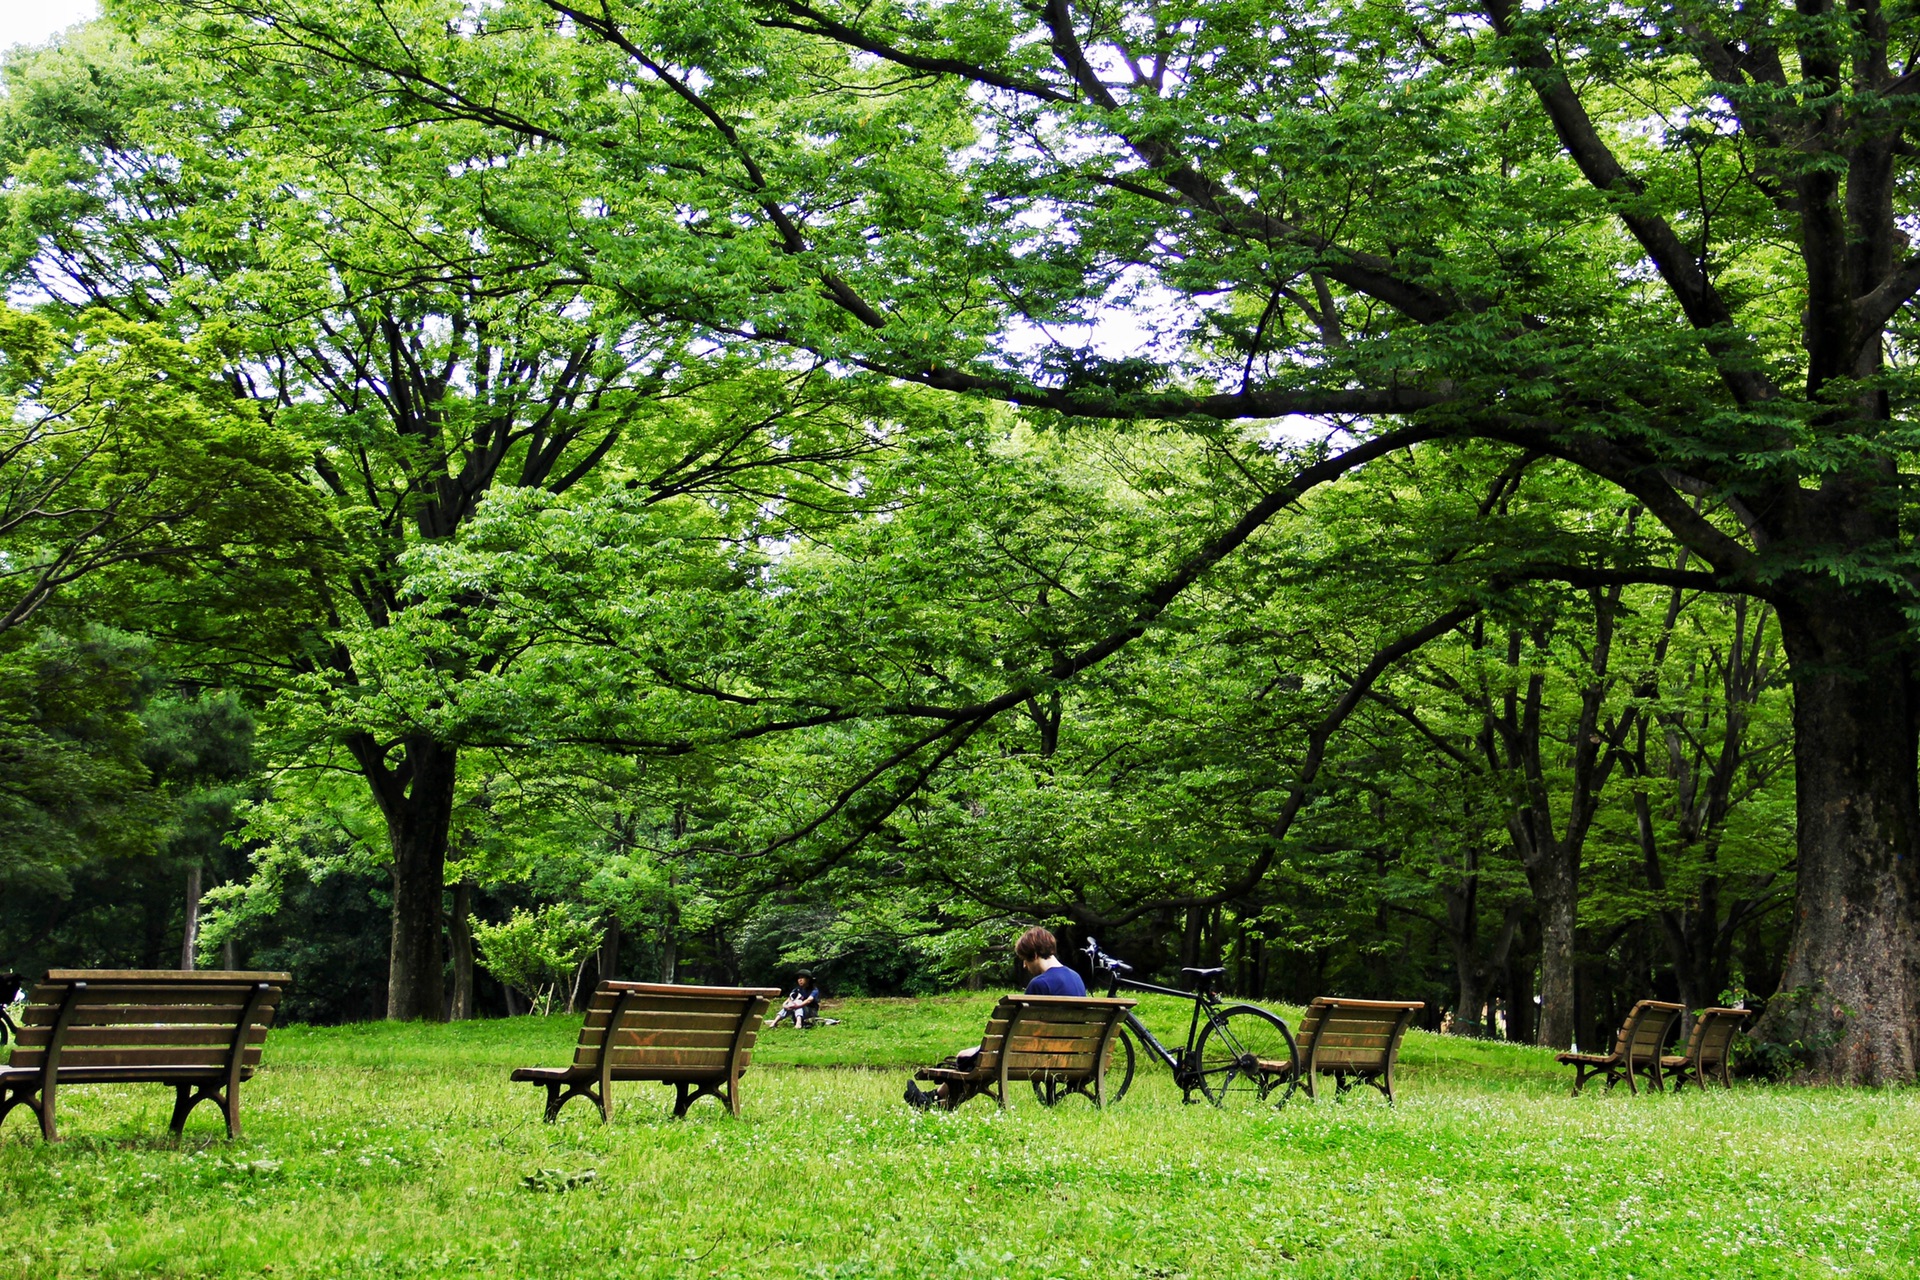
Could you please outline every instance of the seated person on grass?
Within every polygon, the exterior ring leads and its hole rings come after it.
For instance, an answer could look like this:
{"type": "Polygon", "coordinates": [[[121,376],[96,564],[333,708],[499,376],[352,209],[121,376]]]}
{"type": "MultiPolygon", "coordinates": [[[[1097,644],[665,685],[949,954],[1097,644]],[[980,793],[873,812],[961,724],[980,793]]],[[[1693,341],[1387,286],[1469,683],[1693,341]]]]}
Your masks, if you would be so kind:
{"type": "Polygon", "coordinates": [[[767,1024],[769,1029],[777,1026],[784,1020],[791,1018],[796,1029],[807,1027],[819,1019],[820,1005],[820,993],[811,973],[804,969],[797,972],[794,990],[788,995],[779,1012],[767,1024]]]}
{"type": "MultiPolygon", "coordinates": [[[[1018,940],[1015,947],[1016,958],[1030,978],[1024,990],[1027,995],[1086,997],[1088,993],[1080,976],[1058,960],[1056,939],[1046,928],[1035,926],[1028,929],[1018,940]]],[[[911,1080],[906,1087],[905,1099],[912,1107],[931,1108],[946,1096],[949,1087],[943,1083],[935,1090],[923,1090],[911,1080]]],[[[972,1069],[981,1051],[979,1045],[955,1055],[953,1068],[964,1072],[972,1069]]]]}

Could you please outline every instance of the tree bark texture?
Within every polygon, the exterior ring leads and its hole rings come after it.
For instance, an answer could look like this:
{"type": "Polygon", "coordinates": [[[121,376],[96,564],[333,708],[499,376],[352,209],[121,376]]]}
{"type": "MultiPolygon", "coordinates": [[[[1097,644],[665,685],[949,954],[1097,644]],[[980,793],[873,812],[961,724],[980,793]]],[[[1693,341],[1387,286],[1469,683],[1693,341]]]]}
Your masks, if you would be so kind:
{"type": "Polygon", "coordinates": [[[472,881],[464,878],[454,888],[452,916],[447,929],[453,982],[450,1016],[453,1020],[468,1020],[477,1016],[474,1001],[474,956],[471,918],[474,887],[472,881]]]}
{"type": "Polygon", "coordinates": [[[196,864],[188,869],[187,876],[183,938],[179,967],[184,971],[193,971],[196,967],[203,879],[203,868],[196,864]]]}
{"type": "Polygon", "coordinates": [[[621,926],[617,918],[610,918],[599,952],[598,963],[598,977],[600,981],[618,980],[621,942],[621,926]]]}
{"type": "Polygon", "coordinates": [[[373,789],[386,821],[392,853],[392,913],[387,1016],[390,1020],[442,1020],[446,1017],[442,900],[456,779],[457,749],[422,736],[405,739],[398,764],[387,764],[388,753],[364,734],[349,742],[373,789]]]}
{"type": "Polygon", "coordinates": [[[1754,1033],[1758,1039],[1801,1046],[1798,1056],[1811,1079],[1880,1084],[1913,1080],[1920,1051],[1920,941],[1916,929],[1915,837],[1920,830],[1914,691],[1905,620],[1892,605],[1864,606],[1855,598],[1850,609],[1826,599],[1807,609],[1782,606],[1783,636],[1793,674],[1798,858],[1794,927],[1779,989],[1754,1033]]]}
{"type": "Polygon", "coordinates": [[[1574,1043],[1576,1020],[1575,940],[1578,884],[1577,865],[1565,857],[1550,857],[1527,867],[1527,876],[1532,889],[1541,930],[1539,1011],[1534,1043],[1564,1050],[1574,1043]]]}

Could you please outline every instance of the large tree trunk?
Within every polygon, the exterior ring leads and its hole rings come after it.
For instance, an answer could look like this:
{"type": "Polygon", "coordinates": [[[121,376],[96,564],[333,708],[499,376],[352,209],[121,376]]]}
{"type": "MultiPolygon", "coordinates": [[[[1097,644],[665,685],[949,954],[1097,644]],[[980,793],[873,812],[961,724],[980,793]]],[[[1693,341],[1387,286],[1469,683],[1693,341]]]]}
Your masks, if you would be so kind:
{"type": "Polygon", "coordinates": [[[474,957],[471,918],[474,886],[471,880],[464,878],[455,886],[452,917],[448,929],[453,985],[450,1015],[453,1020],[468,1020],[477,1016],[474,1004],[474,957]]]}
{"type": "Polygon", "coordinates": [[[442,1020],[446,1017],[442,898],[456,779],[457,748],[422,737],[407,738],[400,766],[389,769],[381,748],[363,735],[349,743],[370,781],[386,820],[392,852],[392,920],[387,1017],[391,1020],[442,1020]]]}
{"type": "Polygon", "coordinates": [[[1577,852],[1570,857],[1558,844],[1526,868],[1541,926],[1539,1018],[1535,1030],[1535,1044],[1566,1050],[1574,1041],[1576,1014],[1575,938],[1577,893],[1577,852]]]}
{"type": "Polygon", "coordinates": [[[1452,1029],[1454,1034],[1478,1038],[1488,1033],[1482,1024],[1482,1013],[1486,998],[1486,984],[1479,953],[1478,904],[1478,873],[1469,872],[1458,885],[1441,883],[1439,890],[1446,912],[1445,928],[1453,953],[1458,991],[1453,1017],[1452,1029]]]}
{"type": "Polygon", "coordinates": [[[1825,596],[1781,607],[1783,636],[1793,676],[1798,859],[1794,928],[1780,985],[1755,1033],[1760,1040],[1801,1044],[1807,1075],[1816,1080],[1878,1084],[1913,1080],[1917,1055],[1916,1016],[1920,1014],[1920,947],[1916,947],[1916,832],[1920,832],[1920,788],[1917,784],[1915,710],[1905,620],[1890,603],[1880,607],[1855,597],[1825,596]]]}

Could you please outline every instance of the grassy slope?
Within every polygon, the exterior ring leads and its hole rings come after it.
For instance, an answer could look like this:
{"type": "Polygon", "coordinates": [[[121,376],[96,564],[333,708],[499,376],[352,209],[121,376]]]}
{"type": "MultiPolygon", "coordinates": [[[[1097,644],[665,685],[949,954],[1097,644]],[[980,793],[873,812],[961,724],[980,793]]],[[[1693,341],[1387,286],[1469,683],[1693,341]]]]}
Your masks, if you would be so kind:
{"type": "MultiPolygon", "coordinates": [[[[1375,1094],[1248,1115],[1184,1106],[1156,1066],[1104,1117],[1077,1102],[1051,1113],[1021,1093],[1006,1116],[980,1101],[955,1116],[910,1114],[899,1102],[904,1070],[791,1070],[844,1064],[893,1068],[938,1056],[975,1036],[991,995],[846,1003],[842,1026],[771,1036],[746,1082],[744,1123],[703,1102],[686,1122],[669,1119],[660,1086],[624,1086],[613,1126],[576,1102],[556,1127],[540,1123],[538,1090],[504,1082],[512,1065],[565,1062],[578,1021],[561,1018],[429,1027],[290,1028],[273,1033],[265,1072],[247,1091],[247,1139],[228,1147],[204,1108],[179,1149],[162,1140],[171,1093],[151,1086],[72,1089],[61,1097],[64,1144],[42,1147],[18,1114],[0,1132],[0,1276],[548,1276],[867,1275],[1303,1277],[1582,1276],[1637,1277],[1904,1276],[1920,1272],[1920,1093],[1745,1088],[1701,1097],[1565,1096],[1566,1078],[1541,1051],[1413,1035],[1405,1049],[1402,1104],[1390,1110],[1375,1094]],[[596,1173],[594,1182],[563,1194],[529,1191],[521,1180],[538,1169],[596,1173]]],[[[1146,1010],[1149,1024],[1176,1036],[1177,1006],[1146,1010]]]]}

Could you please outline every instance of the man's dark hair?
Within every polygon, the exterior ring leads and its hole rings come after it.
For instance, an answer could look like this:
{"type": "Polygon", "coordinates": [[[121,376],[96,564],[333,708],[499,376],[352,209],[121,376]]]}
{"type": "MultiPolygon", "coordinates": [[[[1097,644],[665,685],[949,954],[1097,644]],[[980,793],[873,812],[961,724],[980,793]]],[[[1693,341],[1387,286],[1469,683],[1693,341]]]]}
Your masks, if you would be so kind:
{"type": "Polygon", "coordinates": [[[1026,930],[1017,941],[1015,949],[1017,957],[1024,963],[1037,958],[1051,958],[1056,955],[1057,945],[1054,935],[1044,927],[1035,926],[1026,930]]]}

